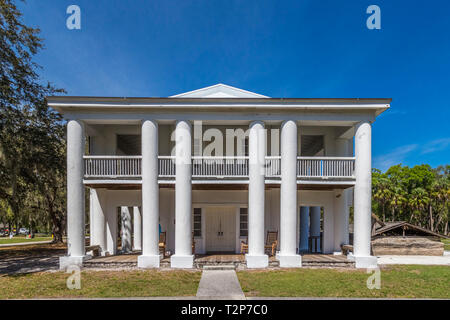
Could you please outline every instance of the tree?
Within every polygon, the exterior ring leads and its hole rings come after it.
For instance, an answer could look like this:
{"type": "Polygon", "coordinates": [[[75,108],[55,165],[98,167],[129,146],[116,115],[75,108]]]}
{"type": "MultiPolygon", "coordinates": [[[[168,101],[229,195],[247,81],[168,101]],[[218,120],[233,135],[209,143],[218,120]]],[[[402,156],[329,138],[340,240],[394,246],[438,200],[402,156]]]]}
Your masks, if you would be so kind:
{"type": "MultiPolygon", "coordinates": [[[[35,191],[35,182],[40,190],[39,196],[46,198],[48,194],[45,185],[55,179],[62,179],[64,170],[60,166],[61,157],[65,154],[59,150],[64,141],[63,135],[64,127],[60,115],[47,107],[45,96],[63,92],[55,88],[49,83],[43,84],[37,72],[40,67],[32,60],[34,55],[43,48],[42,40],[39,36],[39,29],[28,27],[21,21],[21,14],[12,0],[0,0],[0,199],[6,202],[11,209],[16,226],[23,217],[24,213],[29,208],[25,202],[30,193],[35,191]]],[[[47,202],[47,209],[54,205],[47,202]]],[[[57,215],[62,215],[58,210],[57,215]]]]}
{"type": "Polygon", "coordinates": [[[390,218],[392,221],[397,220],[405,220],[428,228],[433,231],[448,234],[449,206],[448,200],[450,193],[450,165],[437,167],[435,170],[428,165],[418,165],[411,168],[400,165],[391,166],[385,173],[373,168],[373,181],[372,185],[373,199],[373,212],[384,219],[386,212],[390,212],[390,218]]]}

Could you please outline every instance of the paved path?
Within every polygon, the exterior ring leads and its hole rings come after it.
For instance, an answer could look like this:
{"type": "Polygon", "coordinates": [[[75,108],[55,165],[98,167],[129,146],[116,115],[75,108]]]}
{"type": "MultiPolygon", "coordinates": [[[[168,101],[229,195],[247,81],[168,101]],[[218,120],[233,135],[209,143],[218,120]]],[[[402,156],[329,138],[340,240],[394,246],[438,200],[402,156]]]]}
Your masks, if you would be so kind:
{"type": "Polygon", "coordinates": [[[425,256],[403,255],[404,256],[396,255],[385,255],[377,257],[378,263],[383,265],[388,264],[397,264],[428,265],[450,265],[450,255],[436,256],[425,256]]]}
{"type": "Polygon", "coordinates": [[[196,296],[199,298],[203,298],[212,299],[216,298],[221,299],[245,299],[245,296],[241,288],[235,270],[203,270],[201,278],[196,296]]]}
{"type": "Polygon", "coordinates": [[[52,242],[52,240],[46,240],[44,241],[31,241],[27,242],[13,243],[0,244],[0,247],[6,247],[23,246],[28,245],[43,244],[47,244],[52,242]]]}

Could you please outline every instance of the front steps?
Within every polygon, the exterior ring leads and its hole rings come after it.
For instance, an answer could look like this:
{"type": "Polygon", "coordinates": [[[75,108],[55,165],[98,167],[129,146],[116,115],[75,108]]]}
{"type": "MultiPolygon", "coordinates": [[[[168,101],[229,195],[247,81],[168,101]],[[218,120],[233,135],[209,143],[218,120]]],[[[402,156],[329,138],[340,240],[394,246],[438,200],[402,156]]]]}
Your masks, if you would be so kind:
{"type": "Polygon", "coordinates": [[[221,264],[217,265],[204,265],[202,269],[205,270],[235,270],[236,268],[237,267],[233,264],[221,264]]]}
{"type": "MultiPolygon", "coordinates": [[[[247,269],[244,255],[220,255],[196,256],[194,260],[194,269],[217,270],[242,270],[247,269]]],[[[346,256],[327,255],[319,254],[306,254],[302,256],[302,267],[311,268],[355,268],[355,262],[347,259],[346,256]]],[[[87,268],[112,269],[129,268],[137,268],[137,255],[116,255],[118,256],[101,257],[97,257],[84,262],[83,266],[87,268]]],[[[279,268],[279,261],[270,256],[268,268],[279,268]]],[[[170,258],[166,257],[160,261],[160,268],[170,268],[170,258]]]]}

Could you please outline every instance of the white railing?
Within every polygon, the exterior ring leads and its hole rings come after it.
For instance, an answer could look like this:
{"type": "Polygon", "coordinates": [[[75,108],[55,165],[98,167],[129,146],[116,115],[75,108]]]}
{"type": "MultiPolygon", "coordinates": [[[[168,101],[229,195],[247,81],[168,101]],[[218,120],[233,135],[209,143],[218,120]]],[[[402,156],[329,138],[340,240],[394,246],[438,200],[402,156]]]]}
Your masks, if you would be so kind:
{"type": "Polygon", "coordinates": [[[355,157],[297,157],[297,177],[300,178],[354,178],[355,157]]]}
{"type": "Polygon", "coordinates": [[[141,177],[141,156],[84,156],[83,159],[84,159],[85,177],[88,178],[114,178],[119,177],[136,178],[141,177]]]}
{"type": "Polygon", "coordinates": [[[175,156],[158,156],[158,173],[159,177],[166,177],[164,178],[171,177],[175,177],[175,156]]]}
{"type": "MultiPolygon", "coordinates": [[[[141,178],[141,156],[84,156],[85,178],[141,178]]],[[[297,157],[297,178],[306,178],[310,179],[319,178],[326,178],[345,179],[354,178],[355,157],[297,157]]],[[[192,178],[248,178],[249,172],[249,157],[240,156],[220,157],[194,156],[192,159],[192,178]]],[[[171,178],[175,177],[175,156],[158,156],[158,175],[162,178],[171,178]]],[[[280,156],[267,156],[265,160],[265,176],[268,178],[279,178],[281,174],[281,160],[280,156]]]]}
{"type": "Polygon", "coordinates": [[[195,178],[201,177],[208,178],[237,178],[248,177],[248,164],[249,158],[244,156],[224,156],[220,157],[216,156],[192,156],[192,176],[195,178]]]}
{"type": "Polygon", "coordinates": [[[265,161],[265,176],[269,178],[277,178],[281,176],[281,157],[279,156],[266,156],[265,161]]]}

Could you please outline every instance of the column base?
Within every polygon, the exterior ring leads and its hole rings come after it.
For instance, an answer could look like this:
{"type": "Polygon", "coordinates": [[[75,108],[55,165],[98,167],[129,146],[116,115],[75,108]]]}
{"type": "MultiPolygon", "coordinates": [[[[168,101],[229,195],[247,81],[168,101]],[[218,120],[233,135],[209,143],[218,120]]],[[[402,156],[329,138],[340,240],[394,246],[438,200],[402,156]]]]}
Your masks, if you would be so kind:
{"type": "Polygon", "coordinates": [[[285,268],[300,268],[302,265],[302,257],[299,255],[286,255],[280,254],[276,257],[279,261],[280,267],[285,268]]]}
{"type": "Polygon", "coordinates": [[[159,268],[160,266],[161,255],[141,255],[139,256],[138,257],[138,265],[137,263],[138,268],[159,268]]]}
{"type": "Polygon", "coordinates": [[[178,255],[174,254],[176,255],[172,255],[170,260],[171,262],[171,268],[182,268],[189,269],[193,268],[194,256],[195,255],[178,255]]]}
{"type": "Polygon", "coordinates": [[[61,270],[65,270],[69,267],[75,266],[80,267],[84,266],[83,265],[84,261],[88,260],[92,257],[88,255],[84,256],[65,256],[59,257],[59,269],[61,270]]]}
{"type": "Polygon", "coordinates": [[[353,256],[354,258],[356,268],[377,268],[378,266],[377,261],[377,257],[373,256],[353,256]]]}
{"type": "Polygon", "coordinates": [[[268,267],[268,256],[266,255],[252,255],[246,254],[245,256],[247,267],[248,268],[264,268],[268,267]]]}

